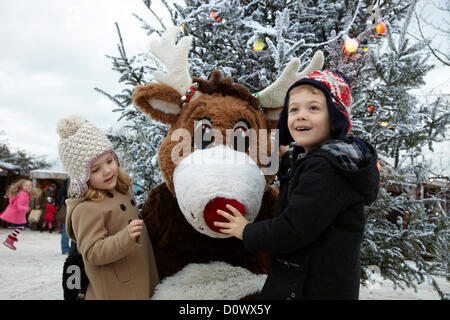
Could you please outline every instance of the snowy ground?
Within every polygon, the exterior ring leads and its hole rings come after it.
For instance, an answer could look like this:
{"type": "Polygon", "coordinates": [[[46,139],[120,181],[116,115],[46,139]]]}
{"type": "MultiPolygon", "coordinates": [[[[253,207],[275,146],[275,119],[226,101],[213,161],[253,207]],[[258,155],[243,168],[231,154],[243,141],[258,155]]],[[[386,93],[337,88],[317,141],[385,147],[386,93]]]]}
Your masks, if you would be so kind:
{"type": "MultiPolygon", "coordinates": [[[[63,293],[61,283],[63,266],[66,256],[61,254],[60,243],[61,236],[57,233],[53,233],[24,230],[19,236],[19,240],[16,244],[17,250],[13,251],[2,244],[0,246],[0,300],[12,299],[63,300],[63,293]]],[[[361,286],[360,299],[365,300],[382,299],[395,300],[399,299],[412,300],[420,299],[431,300],[439,299],[439,296],[430,284],[424,283],[418,286],[417,292],[412,289],[393,289],[392,282],[378,278],[378,282],[367,288],[361,286]]],[[[442,278],[437,280],[442,290],[450,292],[450,283],[442,278]]],[[[0,228],[0,237],[1,243],[12,230],[10,229],[0,228]]]]}

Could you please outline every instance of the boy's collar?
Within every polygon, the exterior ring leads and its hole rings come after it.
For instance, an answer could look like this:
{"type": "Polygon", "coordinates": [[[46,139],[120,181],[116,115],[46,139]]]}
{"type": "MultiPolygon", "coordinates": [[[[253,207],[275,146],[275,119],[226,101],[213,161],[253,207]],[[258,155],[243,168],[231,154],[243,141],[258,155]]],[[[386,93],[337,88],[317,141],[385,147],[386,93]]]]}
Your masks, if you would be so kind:
{"type": "Polygon", "coordinates": [[[295,146],[292,152],[292,160],[295,161],[299,159],[299,158],[303,158],[306,154],[305,149],[303,147],[296,145],[295,146]]]}
{"type": "Polygon", "coordinates": [[[312,149],[308,152],[307,153],[303,147],[296,144],[295,145],[292,153],[293,157],[293,159],[297,159],[297,158],[300,154],[304,154],[303,156],[310,153],[315,150],[318,149],[322,148],[320,147],[326,144],[331,143],[334,141],[336,141],[336,139],[327,139],[318,144],[312,148],[310,148],[312,149]]]}

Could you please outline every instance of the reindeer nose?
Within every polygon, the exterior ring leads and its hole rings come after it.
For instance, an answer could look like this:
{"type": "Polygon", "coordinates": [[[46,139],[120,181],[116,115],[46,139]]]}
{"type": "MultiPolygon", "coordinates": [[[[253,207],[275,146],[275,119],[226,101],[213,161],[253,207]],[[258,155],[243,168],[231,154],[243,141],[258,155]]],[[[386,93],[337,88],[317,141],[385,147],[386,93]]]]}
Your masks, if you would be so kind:
{"type": "Polygon", "coordinates": [[[219,222],[227,222],[228,220],[221,216],[222,215],[217,214],[217,210],[221,210],[226,212],[231,213],[226,207],[227,203],[228,204],[239,210],[242,215],[245,215],[245,208],[243,204],[238,201],[234,199],[229,199],[218,197],[209,201],[204,210],[204,220],[207,226],[212,230],[220,234],[220,227],[214,226],[214,222],[218,221],[219,222]]]}

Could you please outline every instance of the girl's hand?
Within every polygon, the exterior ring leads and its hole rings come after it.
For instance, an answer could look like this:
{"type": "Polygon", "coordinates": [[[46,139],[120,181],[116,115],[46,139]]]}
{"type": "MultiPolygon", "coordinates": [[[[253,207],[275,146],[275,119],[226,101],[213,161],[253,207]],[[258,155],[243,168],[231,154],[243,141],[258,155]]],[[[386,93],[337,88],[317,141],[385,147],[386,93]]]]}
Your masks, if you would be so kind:
{"type": "Polygon", "coordinates": [[[128,231],[131,239],[137,241],[138,241],[139,236],[141,235],[141,231],[143,228],[143,220],[137,219],[133,220],[128,224],[128,231]]]}
{"type": "Polygon", "coordinates": [[[280,157],[285,153],[288,151],[289,147],[289,146],[280,145],[279,148],[279,153],[280,157]]]}
{"type": "Polygon", "coordinates": [[[233,213],[230,214],[221,210],[217,210],[217,213],[227,219],[230,222],[214,222],[215,226],[226,228],[219,230],[223,233],[232,235],[241,240],[243,239],[243,231],[246,225],[249,223],[246,219],[240,212],[240,211],[230,205],[227,204],[226,207],[228,209],[233,213]]]}

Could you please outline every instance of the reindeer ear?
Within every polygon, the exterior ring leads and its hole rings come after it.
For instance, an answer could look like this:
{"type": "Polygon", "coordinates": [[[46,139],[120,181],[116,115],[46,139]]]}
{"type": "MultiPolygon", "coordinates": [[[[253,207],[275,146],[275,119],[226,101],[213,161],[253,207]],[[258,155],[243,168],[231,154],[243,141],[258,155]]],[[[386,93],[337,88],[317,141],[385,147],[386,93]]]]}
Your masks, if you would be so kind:
{"type": "Polygon", "coordinates": [[[137,86],[133,94],[132,99],[133,101],[139,109],[150,116],[153,120],[167,124],[172,125],[176,122],[181,111],[181,97],[179,93],[171,87],[161,84],[152,83],[144,86],[137,86]]]}
{"type": "Polygon", "coordinates": [[[266,124],[267,122],[268,129],[276,129],[277,123],[279,119],[279,116],[283,108],[284,107],[280,107],[276,108],[264,109],[264,115],[266,119],[266,124]]]}

